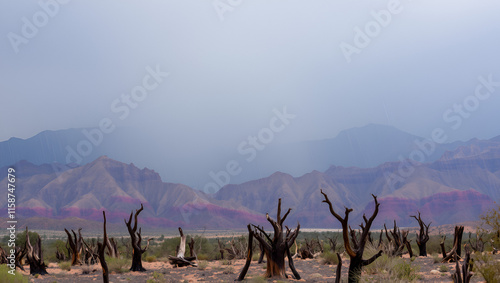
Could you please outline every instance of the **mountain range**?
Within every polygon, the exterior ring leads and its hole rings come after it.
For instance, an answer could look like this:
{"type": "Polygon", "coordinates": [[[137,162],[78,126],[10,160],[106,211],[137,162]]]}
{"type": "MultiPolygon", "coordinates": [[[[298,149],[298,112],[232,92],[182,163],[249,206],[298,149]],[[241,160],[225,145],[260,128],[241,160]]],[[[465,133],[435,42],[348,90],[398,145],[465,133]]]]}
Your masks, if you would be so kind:
{"type": "MultiPolygon", "coordinates": [[[[142,203],[145,207],[141,220],[146,226],[222,229],[244,228],[247,223],[265,224],[265,213],[275,214],[278,197],[282,199],[283,209],[292,208],[287,223],[300,222],[302,227],[339,228],[339,223],[330,214],[322,199],[321,190],[328,194],[336,210],[343,213],[344,206],[355,209],[350,218],[351,226],[360,223],[363,213],[371,215],[374,203],[371,194],[376,195],[381,204],[379,214],[374,224],[379,227],[396,219],[401,226],[415,226],[416,222],[408,216],[421,211],[423,219],[435,225],[477,220],[478,216],[500,199],[500,137],[487,140],[474,139],[443,154],[433,162],[421,163],[409,160],[391,161],[370,168],[331,166],[326,171],[312,171],[299,177],[278,171],[266,177],[237,184],[228,184],[214,194],[206,194],[183,184],[164,182],[158,173],[147,168],[140,169],[133,164],[128,164],[103,156],[83,165],[66,166],[61,164],[36,164],[26,161],[19,161],[14,164],[17,180],[16,205],[19,218],[42,217],[56,219],[75,217],[91,221],[100,221],[101,211],[106,210],[110,223],[119,223],[142,203]]],[[[5,208],[8,202],[3,197],[0,201],[0,207],[5,208]]],[[[6,188],[6,175],[0,182],[6,188]]],[[[7,167],[2,167],[0,172],[7,172],[7,167]]]]}
{"type": "MultiPolygon", "coordinates": [[[[425,139],[385,125],[370,124],[363,127],[348,129],[339,133],[335,138],[291,143],[271,143],[250,162],[245,161],[246,156],[240,155],[237,142],[233,147],[223,147],[201,152],[194,147],[187,151],[181,151],[174,141],[159,141],[144,129],[118,128],[109,134],[97,135],[93,129],[70,129],[54,131],[45,131],[27,139],[12,138],[6,141],[0,142],[0,167],[10,165],[22,160],[38,165],[57,163],[65,164],[72,163],[71,167],[87,164],[104,155],[116,160],[127,163],[133,163],[140,167],[154,168],[165,181],[181,183],[200,190],[205,189],[207,183],[215,181],[209,176],[211,172],[216,173],[223,169],[229,160],[236,160],[244,167],[241,173],[231,177],[231,183],[241,183],[266,177],[278,171],[285,172],[294,176],[300,176],[315,170],[326,171],[331,165],[351,167],[370,168],[391,161],[397,161],[402,157],[407,158],[411,152],[418,148],[417,142],[425,139]]],[[[439,159],[446,151],[454,150],[460,146],[468,145],[473,141],[459,142],[437,144],[432,154],[426,156],[426,163],[439,159]]]]}

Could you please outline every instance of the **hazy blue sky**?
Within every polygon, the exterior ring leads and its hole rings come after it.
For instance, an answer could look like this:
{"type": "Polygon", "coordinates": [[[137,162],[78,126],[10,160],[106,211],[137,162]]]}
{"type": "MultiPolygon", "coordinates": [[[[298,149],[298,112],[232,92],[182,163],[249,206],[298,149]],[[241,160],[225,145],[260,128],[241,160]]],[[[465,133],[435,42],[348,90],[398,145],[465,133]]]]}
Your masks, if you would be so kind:
{"type": "Polygon", "coordinates": [[[176,140],[179,146],[193,146],[210,150],[214,144],[235,147],[239,142],[268,124],[275,108],[282,109],[284,105],[296,117],[286,130],[280,133],[280,141],[312,140],[333,137],[341,130],[371,123],[386,124],[425,137],[436,127],[446,128],[451,139],[488,138],[500,134],[500,87],[487,99],[481,100],[476,110],[455,131],[450,128],[456,123],[443,121],[443,113],[475,92],[479,75],[500,82],[500,1],[415,0],[389,1],[312,1],[220,0],[219,8],[234,6],[220,16],[214,7],[214,1],[71,1],[49,6],[50,15],[44,20],[43,9],[37,1],[16,1],[0,0],[0,91],[2,108],[0,112],[0,141],[13,137],[27,138],[47,129],[53,130],[77,127],[96,127],[101,119],[108,117],[118,126],[143,127],[158,141],[176,140]],[[142,83],[148,66],[171,74],[122,120],[111,109],[112,102],[142,83]],[[373,13],[388,9],[388,4],[396,10],[370,41],[348,63],[340,47],[343,42],[355,46],[356,26],[364,30],[374,19],[373,13]],[[41,25],[35,33],[27,27],[23,18],[41,25]],[[23,36],[23,27],[29,37],[23,36]]]}

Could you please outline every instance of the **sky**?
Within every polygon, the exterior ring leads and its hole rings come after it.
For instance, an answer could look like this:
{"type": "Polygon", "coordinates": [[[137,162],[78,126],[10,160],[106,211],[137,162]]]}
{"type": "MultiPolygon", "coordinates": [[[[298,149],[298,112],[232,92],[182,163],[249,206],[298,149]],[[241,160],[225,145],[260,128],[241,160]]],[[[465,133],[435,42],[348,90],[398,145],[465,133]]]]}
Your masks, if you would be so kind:
{"type": "Polygon", "coordinates": [[[381,1],[266,1],[262,0],[172,1],[62,1],[0,1],[0,92],[2,109],[0,113],[0,142],[13,137],[28,138],[42,131],[99,126],[103,119],[109,118],[116,127],[138,128],[146,141],[173,142],[182,150],[194,147],[203,152],[226,146],[231,148],[268,125],[276,110],[285,108],[295,117],[279,135],[279,143],[332,138],[343,130],[372,123],[388,125],[427,138],[436,127],[447,128],[450,140],[467,140],[473,137],[488,138],[500,135],[500,87],[493,82],[500,82],[500,1],[423,0],[381,1]],[[460,115],[454,106],[467,107],[460,115]],[[489,81],[490,90],[480,82],[489,81]],[[481,99],[474,95],[479,87],[481,99]]]}

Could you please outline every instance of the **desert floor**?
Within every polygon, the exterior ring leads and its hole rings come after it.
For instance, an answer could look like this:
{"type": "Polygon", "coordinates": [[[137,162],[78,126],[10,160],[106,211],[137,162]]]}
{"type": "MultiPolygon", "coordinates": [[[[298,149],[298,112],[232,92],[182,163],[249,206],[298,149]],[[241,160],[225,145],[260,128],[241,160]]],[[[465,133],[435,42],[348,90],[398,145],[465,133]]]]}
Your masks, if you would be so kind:
{"type": "MultiPolygon", "coordinates": [[[[174,268],[167,262],[159,261],[150,263],[142,262],[146,272],[127,272],[119,274],[115,273],[110,273],[110,282],[196,282],[200,281],[211,282],[233,282],[238,276],[245,262],[244,260],[235,260],[231,261],[209,261],[205,269],[193,267],[174,268]]],[[[73,266],[70,271],[63,271],[56,263],[51,263],[47,270],[50,274],[36,277],[29,276],[30,282],[44,283],[65,282],[102,282],[102,273],[99,265],[92,265],[90,274],[82,274],[82,266],[73,266]]],[[[302,281],[307,282],[333,282],[335,278],[335,272],[336,266],[322,264],[320,259],[295,259],[295,265],[302,278],[301,280],[289,279],[269,279],[268,282],[302,281]]],[[[450,273],[455,272],[455,263],[434,263],[433,257],[417,257],[411,264],[419,266],[419,282],[452,282],[450,273]],[[437,271],[442,264],[448,266],[448,270],[444,272],[437,271]]],[[[258,264],[253,260],[246,277],[248,282],[266,282],[262,276],[265,271],[265,264],[258,264]]],[[[386,282],[386,280],[377,279],[377,275],[371,275],[364,272],[362,277],[368,282],[386,282]]],[[[343,258],[342,281],[346,281],[349,261],[343,258]]],[[[472,282],[485,282],[480,275],[476,274],[472,278],[472,282]]],[[[29,267],[26,265],[26,272],[22,272],[25,276],[29,275],[29,267]]],[[[500,262],[500,254],[494,258],[500,262]]],[[[287,275],[291,274],[287,265],[287,275]]],[[[410,261],[409,257],[404,260],[410,261]]]]}

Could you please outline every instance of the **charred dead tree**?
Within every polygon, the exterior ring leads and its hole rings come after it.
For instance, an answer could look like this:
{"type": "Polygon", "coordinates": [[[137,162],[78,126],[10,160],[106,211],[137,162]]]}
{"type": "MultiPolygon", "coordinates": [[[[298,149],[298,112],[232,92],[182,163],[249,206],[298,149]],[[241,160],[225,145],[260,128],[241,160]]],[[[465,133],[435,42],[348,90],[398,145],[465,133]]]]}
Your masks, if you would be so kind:
{"type": "Polygon", "coordinates": [[[20,247],[16,247],[15,250],[15,266],[24,271],[25,271],[23,265],[23,258],[26,256],[27,252],[26,248],[22,248],[22,250],[20,247]]]}
{"type": "Polygon", "coordinates": [[[457,253],[454,254],[454,259],[456,263],[456,270],[454,274],[452,274],[452,276],[453,282],[458,283],[469,283],[471,278],[473,275],[472,271],[473,267],[472,263],[470,263],[470,254],[471,252],[468,246],[466,244],[465,251],[466,255],[462,264],[460,268],[459,263],[459,261],[457,257],[457,253]]]}
{"type": "Polygon", "coordinates": [[[315,258],[320,255],[323,251],[323,247],[320,242],[319,239],[315,240],[308,240],[306,237],[305,242],[305,243],[299,250],[299,254],[300,258],[305,259],[311,259],[315,258]]]}
{"type": "Polygon", "coordinates": [[[40,236],[38,234],[37,242],[34,247],[31,245],[28,231],[28,227],[26,227],[26,240],[25,244],[26,254],[30,268],[30,274],[33,275],[38,274],[43,275],[48,274],[46,270],[47,266],[43,260],[43,255],[40,236]]]}
{"type": "Polygon", "coordinates": [[[108,256],[114,258],[118,258],[120,254],[119,253],[117,242],[115,239],[116,238],[108,238],[107,241],[104,242],[107,248],[107,252],[108,256]]]}
{"type": "Polygon", "coordinates": [[[226,250],[228,256],[226,257],[230,260],[237,259],[244,259],[246,256],[247,245],[244,244],[245,240],[241,238],[239,238],[235,240],[233,235],[233,237],[231,241],[229,241],[230,248],[226,248],[225,250],[226,250]]]}
{"type": "Polygon", "coordinates": [[[417,233],[416,242],[419,249],[419,256],[423,256],[425,257],[427,256],[426,245],[429,239],[429,233],[428,231],[430,226],[432,222],[430,222],[426,225],[421,218],[420,212],[418,212],[418,217],[413,215],[414,216],[409,216],[415,218],[419,224],[420,229],[418,235],[417,233]]]}
{"type": "Polygon", "coordinates": [[[250,224],[246,226],[249,232],[248,241],[248,248],[246,261],[244,266],[242,269],[238,278],[236,281],[242,281],[246,275],[250,266],[253,254],[253,244],[254,232],[251,228],[250,224]]]}
{"type": "Polygon", "coordinates": [[[74,238],[67,229],[64,229],[68,237],[68,242],[70,247],[72,260],[71,261],[71,265],[81,265],[82,263],[80,258],[83,247],[83,242],[82,238],[81,233],[82,228],[79,228],[78,231],[79,236],[78,238],[74,230],[71,230],[73,234],[74,238]]]}
{"type": "Polygon", "coordinates": [[[103,211],[103,232],[104,234],[103,243],[97,242],[97,249],[99,261],[101,265],[102,269],[103,277],[103,282],[105,283],[109,283],[109,272],[107,264],[105,258],[105,250],[106,248],[109,241],[107,234],[106,225],[106,218],[105,211],[103,211]]]}
{"type": "MultiPolygon", "coordinates": [[[[296,270],[289,249],[293,244],[299,234],[300,224],[292,231],[287,227],[285,232],[283,228],[283,224],[292,209],[289,208],[282,218],[281,213],[281,198],[278,202],[277,216],[276,221],[266,214],[266,219],[272,226],[274,231],[273,238],[265,232],[263,228],[253,225],[253,231],[248,225],[249,231],[249,237],[255,237],[259,243],[263,246],[264,252],[266,256],[266,272],[264,276],[267,278],[277,277],[275,278],[288,278],[285,271],[285,257],[287,257],[290,269],[292,272],[295,279],[300,280],[300,275],[296,270]]],[[[241,273],[239,278],[243,279],[247,271],[241,273]]]]}
{"type": "Polygon", "coordinates": [[[83,253],[83,259],[84,263],[89,264],[87,265],[96,264],[98,261],[98,248],[94,240],[91,240],[91,241],[90,245],[86,243],[86,242],[82,237],[82,243],[83,241],[85,247],[83,253]]]}
{"type": "Polygon", "coordinates": [[[440,245],[442,250],[443,256],[442,263],[453,261],[455,260],[455,258],[454,254],[456,254],[460,259],[461,257],[461,245],[464,228],[464,226],[455,226],[455,231],[454,236],[453,247],[448,254],[446,251],[444,245],[444,239],[443,241],[440,245]]]}
{"type": "Polygon", "coordinates": [[[356,237],[355,233],[351,233],[351,239],[353,243],[353,249],[349,241],[349,231],[348,218],[353,209],[345,208],[345,216],[343,218],[333,210],[333,206],[327,195],[321,190],[321,194],[323,194],[324,198],[323,202],[328,204],[330,212],[342,225],[342,232],[345,250],[350,258],[350,262],[348,276],[348,283],[359,282],[361,275],[362,267],[370,264],[382,255],[382,251],[380,251],[369,259],[367,260],[363,259],[363,254],[368,238],[368,233],[372,224],[378,213],[380,204],[379,204],[375,195],[372,195],[375,202],[375,208],[372,215],[368,220],[364,214],[363,216],[364,224],[360,225],[361,229],[360,238],[356,237]]]}
{"type": "MultiPolygon", "coordinates": [[[[261,243],[257,241],[260,253],[259,255],[258,264],[260,264],[264,262],[264,258],[265,252],[264,247],[261,243]]],[[[265,236],[261,235],[259,236],[263,237],[265,236]]],[[[262,233],[260,232],[259,232],[260,234],[262,233]]],[[[263,226],[262,229],[263,231],[263,226]]]]}
{"type": "Polygon", "coordinates": [[[56,259],[60,261],[65,261],[66,259],[66,255],[58,249],[60,248],[58,247],[57,247],[55,255],[56,255],[56,259]]]}
{"type": "Polygon", "coordinates": [[[133,251],[132,252],[132,263],[130,271],[137,271],[142,272],[147,270],[142,267],[142,254],[148,249],[151,238],[147,240],[147,244],[145,248],[141,248],[142,237],[141,234],[141,227],[137,232],[138,220],[138,216],[143,209],[143,206],[141,202],[141,208],[135,211],[135,216],[132,210],[128,222],[126,219],[124,220],[130,235],[130,240],[133,251]],[[134,223],[132,227],[132,218],[134,215],[134,223]]]}
{"type": "Polygon", "coordinates": [[[123,237],[121,237],[121,242],[122,244],[125,248],[126,257],[128,258],[131,257],[132,249],[131,247],[130,240],[127,240],[123,237]]]}
{"type": "Polygon", "coordinates": [[[338,236],[332,237],[334,236],[330,237],[332,238],[328,237],[327,238],[330,244],[330,250],[334,253],[336,253],[337,245],[338,236]]]}
{"type": "Polygon", "coordinates": [[[217,239],[218,243],[218,248],[220,255],[221,259],[220,257],[221,260],[224,259],[224,253],[225,249],[224,244],[220,242],[220,239],[217,239]]]}
{"type": "Polygon", "coordinates": [[[341,281],[341,276],[342,260],[340,254],[338,252],[336,253],[338,260],[338,262],[336,270],[336,276],[335,283],[340,283],[341,281]]]}
{"type": "Polygon", "coordinates": [[[190,249],[190,257],[194,257],[196,260],[197,256],[196,253],[194,249],[195,242],[193,237],[191,237],[189,242],[188,245],[190,249]]]}
{"type": "Polygon", "coordinates": [[[471,247],[474,251],[475,252],[483,252],[484,250],[484,242],[482,238],[483,235],[479,235],[479,239],[478,237],[478,234],[475,234],[475,241],[473,244],[471,241],[471,232],[469,232],[469,237],[468,242],[471,247]]]}
{"type": "Polygon", "coordinates": [[[7,258],[7,254],[4,249],[0,246],[0,264],[7,264],[8,262],[7,258]]]}
{"type": "Polygon", "coordinates": [[[185,253],[186,241],[186,237],[183,232],[181,227],[178,228],[181,237],[180,246],[179,244],[178,249],[176,257],[172,256],[168,256],[170,264],[171,264],[175,267],[179,267],[190,266],[197,267],[197,264],[193,262],[196,258],[197,257],[184,257],[185,253]]]}
{"type": "Polygon", "coordinates": [[[379,235],[379,239],[378,242],[376,246],[377,249],[380,249],[382,247],[383,243],[383,230],[382,228],[379,235]]]}
{"type": "Polygon", "coordinates": [[[390,231],[390,236],[385,225],[384,223],[384,227],[386,235],[386,236],[389,242],[389,247],[386,252],[390,256],[402,256],[404,248],[408,246],[406,244],[407,240],[407,236],[409,232],[405,231],[401,232],[395,220],[394,221],[394,227],[392,231],[390,231]]]}

